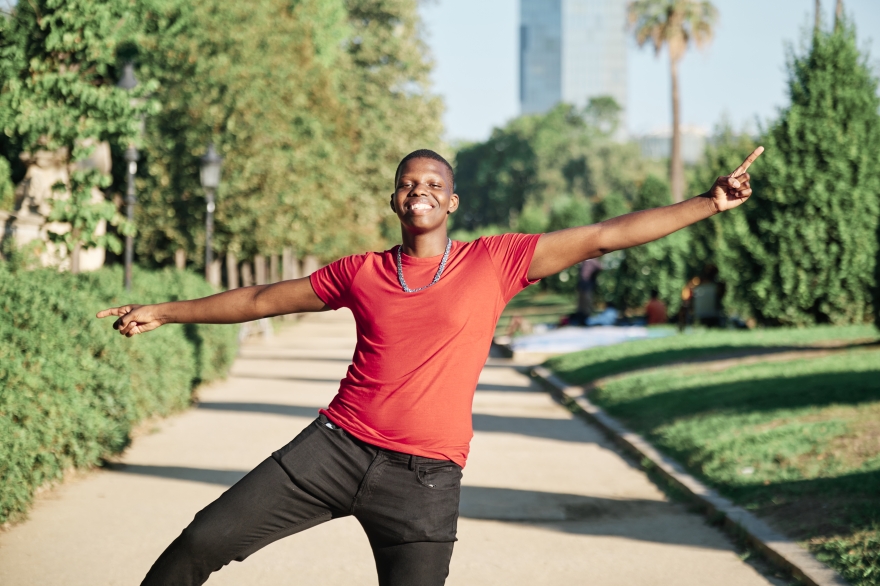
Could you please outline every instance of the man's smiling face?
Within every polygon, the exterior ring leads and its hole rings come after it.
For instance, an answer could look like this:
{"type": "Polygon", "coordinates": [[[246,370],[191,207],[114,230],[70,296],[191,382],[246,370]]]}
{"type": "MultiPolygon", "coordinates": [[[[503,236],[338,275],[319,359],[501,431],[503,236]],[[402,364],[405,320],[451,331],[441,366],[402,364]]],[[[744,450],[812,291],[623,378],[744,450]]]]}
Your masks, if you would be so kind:
{"type": "Polygon", "coordinates": [[[391,198],[391,206],[398,216],[405,229],[418,233],[428,232],[446,224],[446,217],[458,208],[459,197],[453,193],[451,174],[443,163],[427,158],[415,158],[406,162],[402,167],[396,181],[396,188],[391,198]]]}

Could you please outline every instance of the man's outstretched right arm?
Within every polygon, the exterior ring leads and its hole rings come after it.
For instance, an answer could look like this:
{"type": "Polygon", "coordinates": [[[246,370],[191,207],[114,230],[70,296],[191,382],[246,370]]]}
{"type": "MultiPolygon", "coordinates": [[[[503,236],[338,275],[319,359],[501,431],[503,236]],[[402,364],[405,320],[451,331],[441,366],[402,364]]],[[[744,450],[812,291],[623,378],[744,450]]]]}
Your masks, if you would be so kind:
{"type": "Polygon", "coordinates": [[[117,319],[112,326],[127,337],[149,331],[168,323],[201,323],[222,324],[241,323],[284,314],[323,311],[330,308],[314,293],[309,277],[299,279],[284,281],[274,284],[240,288],[199,299],[187,301],[177,301],[151,305],[128,305],[102,310],[97,315],[98,319],[114,315],[117,319]]]}

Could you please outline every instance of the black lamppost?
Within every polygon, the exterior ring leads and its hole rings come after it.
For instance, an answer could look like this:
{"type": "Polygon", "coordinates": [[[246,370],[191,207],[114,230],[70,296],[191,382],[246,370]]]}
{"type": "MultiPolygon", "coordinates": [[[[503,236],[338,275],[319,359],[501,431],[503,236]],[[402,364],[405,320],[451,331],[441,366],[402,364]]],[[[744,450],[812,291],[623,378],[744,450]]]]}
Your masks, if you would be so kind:
{"type": "Polygon", "coordinates": [[[213,261],[212,239],[213,235],[213,216],[215,209],[215,191],[219,185],[223,158],[216,151],[213,143],[209,143],[207,152],[201,159],[201,170],[200,175],[201,183],[206,193],[207,209],[206,222],[205,277],[210,283],[212,279],[211,268],[213,261]]]}
{"type": "MultiPolygon", "coordinates": [[[[131,143],[126,150],[124,156],[128,165],[127,172],[126,208],[126,214],[130,229],[134,219],[134,207],[136,203],[135,184],[135,177],[139,155],[137,148],[131,143]]],[[[125,239],[124,268],[124,285],[126,290],[130,290],[132,282],[133,247],[133,237],[130,233],[125,239]]],[[[138,82],[135,76],[133,63],[129,62],[125,64],[122,77],[116,86],[130,92],[137,86],[138,82]]]]}

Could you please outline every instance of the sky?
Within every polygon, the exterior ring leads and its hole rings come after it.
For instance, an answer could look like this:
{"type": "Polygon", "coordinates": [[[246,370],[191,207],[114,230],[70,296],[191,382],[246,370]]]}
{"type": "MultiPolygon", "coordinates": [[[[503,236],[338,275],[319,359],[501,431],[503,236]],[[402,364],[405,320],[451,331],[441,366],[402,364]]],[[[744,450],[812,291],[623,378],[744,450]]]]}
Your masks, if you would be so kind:
{"type": "MultiPolygon", "coordinates": [[[[691,49],[681,63],[682,123],[710,130],[726,117],[737,129],[756,130],[758,121],[769,121],[787,102],[786,48],[799,47],[813,20],[814,0],[713,0],[720,14],[714,41],[703,51],[691,49]]],[[[519,115],[518,84],[519,1],[515,0],[423,0],[420,10],[431,55],[434,61],[433,91],[442,96],[445,103],[445,138],[450,141],[487,139],[492,129],[519,115]]],[[[650,47],[638,48],[633,39],[628,49],[628,131],[639,135],[671,126],[671,104],[668,57],[664,52],[658,59],[650,47]]],[[[880,0],[844,0],[845,11],[855,19],[859,46],[868,49],[873,70],[880,74],[880,0]]],[[[833,22],[834,0],[821,0],[827,23],[833,22]]]]}

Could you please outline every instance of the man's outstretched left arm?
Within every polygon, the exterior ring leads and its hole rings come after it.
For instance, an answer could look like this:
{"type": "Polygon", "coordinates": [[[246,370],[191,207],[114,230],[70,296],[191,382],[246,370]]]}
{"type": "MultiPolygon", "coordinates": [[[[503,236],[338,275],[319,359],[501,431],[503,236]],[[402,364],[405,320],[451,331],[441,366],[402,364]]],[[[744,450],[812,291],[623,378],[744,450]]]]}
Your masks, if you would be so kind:
{"type": "Polygon", "coordinates": [[[751,196],[750,177],[747,170],[763,151],[763,147],[759,147],[729,176],[719,177],[709,191],[702,195],[673,205],[631,213],[596,224],[562,230],[545,234],[540,237],[529,269],[528,279],[546,278],[588,258],[594,258],[615,250],[623,249],[651,242],[720,212],[739,206],[751,196]]]}

